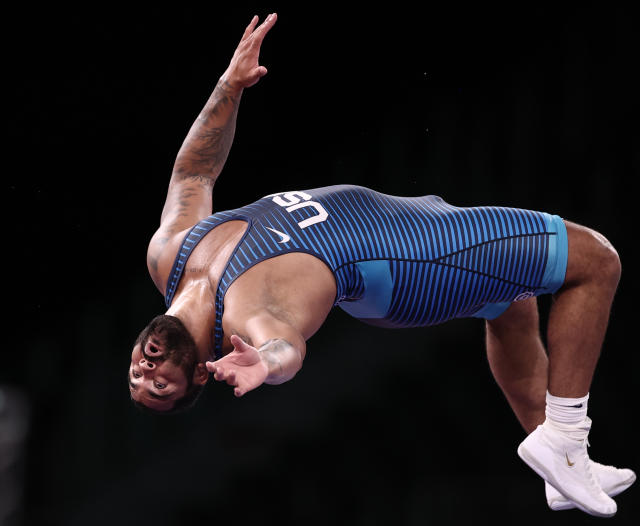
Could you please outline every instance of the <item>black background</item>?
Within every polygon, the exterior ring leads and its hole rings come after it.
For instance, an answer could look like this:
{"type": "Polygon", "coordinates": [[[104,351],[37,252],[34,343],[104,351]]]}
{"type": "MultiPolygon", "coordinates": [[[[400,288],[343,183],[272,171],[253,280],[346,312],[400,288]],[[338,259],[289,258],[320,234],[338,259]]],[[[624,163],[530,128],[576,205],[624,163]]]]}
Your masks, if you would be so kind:
{"type": "MultiPolygon", "coordinates": [[[[485,524],[499,520],[524,524],[590,524],[599,521],[580,512],[551,512],[546,506],[542,482],[517,456],[516,449],[524,434],[487,369],[481,320],[457,320],[438,327],[397,331],[367,327],[337,309],[310,342],[304,368],[293,381],[278,387],[266,386],[237,400],[225,385],[210,385],[195,411],[168,419],[140,414],[131,406],[125,380],[133,340],[149,320],[165,308],[145,269],[146,245],[157,227],[174,158],[190,126],[226,66],[250,17],[277,11],[280,18],[263,45],[261,61],[270,73],[243,95],[234,147],[214,191],[214,211],[238,207],[272,192],[346,183],[361,184],[385,193],[408,196],[438,194],[456,206],[501,205],[548,211],[599,230],[615,244],[623,263],[623,276],[590,398],[592,458],[608,464],[640,468],[636,437],[638,350],[635,336],[638,256],[635,181],[639,177],[635,71],[639,50],[631,11],[603,3],[474,3],[424,4],[418,9],[397,3],[348,9],[343,6],[237,6],[124,8],[106,4],[83,8],[20,9],[5,13],[5,130],[11,135],[3,179],[9,237],[4,247],[5,327],[9,329],[2,358],[0,382],[27,395],[31,410],[29,434],[21,462],[22,505],[12,524],[36,525],[321,524],[485,524]]],[[[637,486],[618,497],[617,524],[630,524],[639,511],[637,486]]]]}

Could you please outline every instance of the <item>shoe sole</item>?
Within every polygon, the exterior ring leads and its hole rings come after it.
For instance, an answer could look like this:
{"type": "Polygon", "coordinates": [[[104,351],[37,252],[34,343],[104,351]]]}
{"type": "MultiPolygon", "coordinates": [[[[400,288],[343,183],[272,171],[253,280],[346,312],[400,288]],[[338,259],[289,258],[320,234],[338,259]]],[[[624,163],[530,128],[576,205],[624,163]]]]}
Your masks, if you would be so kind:
{"type": "MultiPolygon", "coordinates": [[[[612,488],[610,492],[604,491],[612,498],[618,495],[630,487],[634,483],[636,479],[636,475],[634,474],[628,479],[618,484],[612,488]]],[[[554,499],[548,502],[549,507],[554,511],[561,511],[573,509],[577,506],[572,501],[564,499],[564,500],[554,499]]]]}
{"type": "Polygon", "coordinates": [[[570,498],[560,491],[559,487],[561,487],[553,476],[546,472],[544,468],[538,464],[535,458],[525,448],[522,443],[518,448],[517,452],[521,459],[542,478],[548,482],[568,500],[571,500],[577,508],[586,513],[591,515],[605,518],[614,516],[617,512],[607,514],[594,510],[587,506],[570,498]]]}

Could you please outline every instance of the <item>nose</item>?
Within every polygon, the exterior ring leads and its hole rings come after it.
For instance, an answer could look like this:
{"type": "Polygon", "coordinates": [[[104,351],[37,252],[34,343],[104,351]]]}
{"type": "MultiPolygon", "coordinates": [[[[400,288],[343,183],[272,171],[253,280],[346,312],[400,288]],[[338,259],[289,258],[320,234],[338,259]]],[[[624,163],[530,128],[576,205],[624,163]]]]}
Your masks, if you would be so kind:
{"type": "Polygon", "coordinates": [[[148,341],[145,346],[145,353],[149,356],[155,357],[156,356],[162,356],[163,354],[163,350],[157,345],[149,341],[148,341]]]}
{"type": "Polygon", "coordinates": [[[150,362],[143,358],[142,358],[139,363],[140,367],[144,369],[142,370],[151,370],[155,368],[156,367],[154,363],[150,362]]]}

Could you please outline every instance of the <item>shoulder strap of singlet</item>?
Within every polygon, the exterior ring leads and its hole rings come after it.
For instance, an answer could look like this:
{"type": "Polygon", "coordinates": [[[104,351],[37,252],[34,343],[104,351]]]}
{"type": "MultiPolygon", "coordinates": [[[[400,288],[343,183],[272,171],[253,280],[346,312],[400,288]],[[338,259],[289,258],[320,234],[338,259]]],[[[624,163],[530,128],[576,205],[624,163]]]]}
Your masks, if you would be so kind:
{"type": "Polygon", "coordinates": [[[193,250],[206,234],[218,225],[235,218],[234,214],[230,211],[217,213],[206,218],[197,223],[186,235],[175,258],[173,266],[168,279],[165,297],[165,305],[169,309],[181,278],[186,263],[193,250]]]}

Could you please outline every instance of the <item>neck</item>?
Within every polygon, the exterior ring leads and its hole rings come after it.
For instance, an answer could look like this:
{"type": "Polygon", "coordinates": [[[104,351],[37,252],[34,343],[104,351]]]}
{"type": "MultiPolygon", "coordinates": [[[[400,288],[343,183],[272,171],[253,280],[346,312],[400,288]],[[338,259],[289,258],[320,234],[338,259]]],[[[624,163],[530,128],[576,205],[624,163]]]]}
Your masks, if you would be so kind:
{"type": "Polygon", "coordinates": [[[174,316],[180,319],[193,337],[197,346],[199,362],[205,362],[212,359],[214,350],[215,302],[208,279],[190,281],[174,298],[171,306],[164,314],[174,316]]]}

